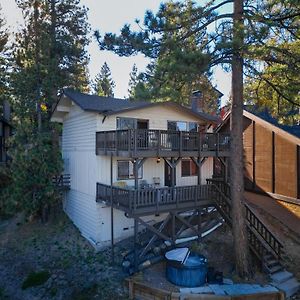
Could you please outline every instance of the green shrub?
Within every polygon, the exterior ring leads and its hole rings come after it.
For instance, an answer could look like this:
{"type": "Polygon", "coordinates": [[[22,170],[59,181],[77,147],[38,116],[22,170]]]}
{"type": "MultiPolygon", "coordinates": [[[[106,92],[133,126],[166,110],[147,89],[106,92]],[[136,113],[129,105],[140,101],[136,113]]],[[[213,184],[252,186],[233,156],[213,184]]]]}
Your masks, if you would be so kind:
{"type": "Polygon", "coordinates": [[[26,289],[30,287],[41,285],[46,282],[49,278],[50,277],[50,273],[47,271],[41,271],[39,272],[31,272],[24,281],[22,285],[22,290],[26,289]]]}

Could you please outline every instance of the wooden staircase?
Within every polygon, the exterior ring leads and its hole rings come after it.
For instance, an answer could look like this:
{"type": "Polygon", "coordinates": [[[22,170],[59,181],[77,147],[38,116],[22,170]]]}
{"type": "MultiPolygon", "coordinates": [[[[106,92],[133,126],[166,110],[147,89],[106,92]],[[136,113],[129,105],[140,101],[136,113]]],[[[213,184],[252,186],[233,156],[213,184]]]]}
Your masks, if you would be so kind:
{"type": "MultiPolygon", "coordinates": [[[[249,247],[252,253],[261,261],[263,270],[268,273],[273,285],[279,289],[284,291],[288,299],[299,290],[300,285],[292,273],[286,271],[281,263],[285,255],[283,245],[259,218],[249,206],[248,204],[245,204],[246,214],[246,222],[248,237],[249,247]]],[[[232,226],[232,217],[230,193],[230,185],[222,180],[218,179],[208,179],[206,183],[212,185],[212,190],[214,201],[219,212],[230,227],[232,226]]]]}

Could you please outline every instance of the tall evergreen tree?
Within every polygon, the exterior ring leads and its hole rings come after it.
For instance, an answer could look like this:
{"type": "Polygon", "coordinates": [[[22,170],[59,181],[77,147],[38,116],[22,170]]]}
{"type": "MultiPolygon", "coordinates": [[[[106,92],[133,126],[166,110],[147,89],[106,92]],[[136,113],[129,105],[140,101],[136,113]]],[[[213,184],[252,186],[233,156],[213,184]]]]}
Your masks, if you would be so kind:
{"type": "Polygon", "coordinates": [[[101,68],[101,69],[98,75],[96,76],[94,84],[94,88],[95,94],[100,95],[98,96],[113,97],[114,93],[115,83],[112,78],[110,69],[107,64],[106,61],[101,68]]]}
{"type": "MultiPolygon", "coordinates": [[[[164,31],[161,35],[161,47],[157,47],[157,53],[153,53],[153,58],[147,69],[143,74],[139,74],[136,92],[141,100],[162,101],[174,101],[179,103],[188,105],[190,102],[190,98],[194,90],[201,90],[205,101],[205,111],[209,113],[218,111],[218,96],[210,81],[211,74],[205,66],[204,57],[198,42],[201,37],[206,35],[205,30],[200,31],[195,34],[188,37],[183,44],[181,42],[182,36],[187,35],[192,29],[193,24],[187,20],[193,19],[193,12],[195,5],[191,0],[180,3],[170,1],[164,4],[164,8],[160,13],[160,18],[164,18],[166,28],[174,26],[179,23],[178,14],[180,14],[180,21],[187,25],[177,30],[164,31]],[[178,47],[179,43],[182,46],[178,47]]],[[[205,43],[201,46],[205,48],[205,43]]]]}
{"type": "Polygon", "coordinates": [[[128,89],[128,93],[129,99],[136,99],[136,95],[135,91],[137,86],[139,82],[138,74],[138,70],[136,64],[134,64],[131,71],[129,75],[130,79],[129,77],[128,89]]]}
{"type": "Polygon", "coordinates": [[[8,64],[7,57],[7,49],[8,33],[5,27],[5,20],[1,12],[1,5],[0,7],[0,114],[1,116],[2,108],[2,104],[5,99],[7,99],[8,95],[8,77],[7,68],[8,64]]]}
{"type": "Polygon", "coordinates": [[[45,120],[49,119],[52,107],[57,100],[57,96],[58,90],[64,87],[71,87],[82,90],[88,90],[88,78],[87,71],[88,55],[86,51],[86,47],[89,42],[87,35],[89,28],[87,21],[87,10],[79,5],[80,0],[69,0],[65,1],[59,0],[40,1],[30,0],[21,1],[17,0],[17,4],[22,10],[25,22],[25,26],[21,32],[17,34],[15,49],[15,66],[13,80],[14,91],[16,98],[15,109],[20,108],[25,113],[30,111],[24,110],[24,106],[31,109],[31,116],[36,109],[36,97],[40,98],[40,102],[46,110],[48,114],[44,114],[45,120]]]}
{"type": "MultiPolygon", "coordinates": [[[[195,69],[207,72],[214,66],[220,64],[227,68],[233,68],[233,82],[232,105],[233,119],[232,124],[236,126],[234,132],[231,136],[232,144],[237,148],[231,152],[232,165],[237,164],[231,180],[232,193],[231,198],[233,203],[232,208],[233,230],[235,242],[236,258],[236,268],[239,275],[244,276],[249,272],[247,264],[247,241],[245,237],[245,225],[244,210],[239,208],[243,205],[243,185],[241,181],[243,177],[242,158],[242,141],[241,130],[242,126],[243,82],[242,72],[257,73],[263,64],[272,65],[276,62],[288,66],[292,53],[278,45],[269,45],[270,38],[276,36],[283,41],[294,41],[299,39],[299,22],[300,8],[299,1],[282,1],[278,0],[256,1],[229,0],[217,1],[213,0],[202,6],[194,4],[188,5],[191,1],[179,2],[172,2],[179,9],[169,10],[167,4],[162,4],[156,16],[150,10],[145,13],[144,28],[137,32],[133,32],[128,24],[123,27],[119,36],[108,32],[102,39],[98,31],[95,34],[101,49],[110,50],[121,56],[128,56],[140,52],[152,59],[157,60],[166,55],[167,59],[163,61],[174,71],[169,73],[169,77],[181,77],[180,81],[183,85],[195,69]],[[234,15],[228,8],[229,4],[234,4],[234,15]],[[190,42],[194,43],[194,47],[185,48],[185,44],[190,42]],[[275,59],[279,53],[285,57],[281,60],[275,59]],[[214,24],[214,30],[209,30],[210,24],[214,24]],[[172,55],[167,55],[170,49],[174,50],[172,55]],[[192,70],[191,66],[196,66],[192,70]],[[242,241],[238,244],[241,237],[242,241]],[[169,22],[171,16],[172,22],[169,22]]],[[[286,101],[293,102],[290,97],[286,97],[286,101]]],[[[162,68],[163,75],[165,68],[162,68]]]]}
{"type": "Polygon", "coordinates": [[[17,4],[22,11],[24,17],[25,27],[17,34],[14,49],[14,57],[13,72],[11,72],[11,83],[13,98],[15,134],[13,138],[10,153],[12,160],[11,168],[12,184],[3,192],[7,208],[13,210],[22,210],[29,214],[43,214],[54,203],[59,199],[59,194],[52,182],[53,176],[59,175],[62,170],[61,157],[56,136],[57,128],[50,121],[52,106],[56,103],[59,90],[65,87],[71,87],[83,90],[88,89],[88,80],[87,71],[88,56],[85,48],[89,42],[87,35],[89,28],[87,21],[87,9],[80,7],[80,0],[16,0],[17,4]]]}
{"type": "MultiPolygon", "coordinates": [[[[300,70],[300,40],[289,42],[276,41],[276,45],[281,44],[282,50],[289,51],[292,55],[285,57],[282,53],[278,53],[275,57],[277,61],[271,64],[267,64],[258,72],[249,72],[245,87],[245,99],[247,104],[254,105],[263,109],[267,109],[269,113],[281,123],[291,125],[298,124],[300,121],[299,107],[300,103],[300,96],[299,92],[300,80],[299,74],[300,70]],[[282,60],[286,60],[284,64],[281,63],[282,60]]],[[[269,42],[269,43],[274,45],[274,40],[269,42]]]]}

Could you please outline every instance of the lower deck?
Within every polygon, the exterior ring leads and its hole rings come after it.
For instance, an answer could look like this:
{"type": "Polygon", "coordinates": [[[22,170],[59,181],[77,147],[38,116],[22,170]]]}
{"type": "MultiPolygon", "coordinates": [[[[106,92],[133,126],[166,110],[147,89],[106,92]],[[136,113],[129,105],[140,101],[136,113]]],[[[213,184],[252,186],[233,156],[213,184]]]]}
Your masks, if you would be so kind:
{"type": "Polygon", "coordinates": [[[211,185],[176,186],[174,187],[146,188],[137,189],[131,188],[123,188],[97,183],[97,193],[96,200],[99,202],[103,202],[110,206],[125,212],[130,216],[155,214],[167,212],[194,209],[213,205],[212,196],[211,198],[212,189],[211,185]]]}

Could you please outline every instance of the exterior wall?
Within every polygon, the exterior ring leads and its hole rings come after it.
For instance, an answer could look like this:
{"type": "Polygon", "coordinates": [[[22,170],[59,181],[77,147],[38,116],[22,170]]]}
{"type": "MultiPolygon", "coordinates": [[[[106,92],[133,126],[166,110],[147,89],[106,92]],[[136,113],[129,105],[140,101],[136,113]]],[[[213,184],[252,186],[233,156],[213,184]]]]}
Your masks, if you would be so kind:
{"type": "Polygon", "coordinates": [[[253,159],[253,155],[254,151],[253,146],[253,134],[254,124],[250,120],[245,118],[244,121],[245,121],[244,128],[243,136],[244,144],[244,161],[245,183],[245,188],[252,188],[253,178],[253,166],[254,168],[253,159]]]}
{"type": "MultiPolygon", "coordinates": [[[[76,105],[72,105],[69,113],[64,117],[63,124],[62,149],[65,169],[65,173],[70,173],[71,177],[71,189],[66,195],[64,202],[64,209],[73,222],[80,230],[83,236],[90,240],[95,246],[100,246],[111,240],[111,208],[101,203],[96,203],[96,182],[110,184],[110,157],[106,156],[95,156],[95,135],[96,131],[105,130],[112,130],[116,129],[116,117],[120,116],[127,117],[133,117],[143,119],[149,119],[149,129],[167,129],[167,120],[178,121],[197,121],[197,119],[190,116],[175,109],[169,109],[162,107],[158,107],[125,113],[115,116],[110,116],[105,118],[97,113],[91,113],[83,111],[76,105]]],[[[114,223],[114,236],[116,240],[124,238],[133,233],[133,219],[127,218],[123,212],[119,210],[114,210],[114,219],[118,221],[114,223]]],[[[161,177],[161,186],[164,186],[164,162],[163,158],[158,164],[156,158],[150,158],[145,161],[143,168],[143,179],[149,183],[153,183],[153,177],[161,177]]],[[[177,185],[192,185],[197,184],[197,176],[185,177],[181,177],[181,161],[177,166],[176,174],[177,180],[177,185]]],[[[211,176],[212,170],[212,160],[208,159],[203,165],[202,178],[202,182],[205,183],[205,179],[211,176]]],[[[117,182],[117,159],[124,160],[124,158],[119,158],[113,157],[113,182],[117,182]]],[[[150,216],[142,218],[147,222],[152,223],[162,219],[164,215],[158,216],[150,216]]],[[[134,185],[134,180],[126,180],[127,185],[134,185]]]]}
{"type": "MultiPolygon", "coordinates": [[[[265,192],[277,195],[280,199],[280,196],[295,198],[300,198],[300,150],[300,146],[297,138],[293,138],[289,134],[284,132],[271,124],[262,122],[257,119],[252,119],[244,116],[244,130],[243,134],[244,146],[244,162],[245,188],[257,192],[265,192]]],[[[227,132],[229,127],[229,121],[221,128],[220,132],[227,132]]]]}
{"type": "Polygon", "coordinates": [[[245,127],[244,130],[244,151],[245,173],[245,187],[248,189],[261,192],[266,192],[294,198],[299,197],[298,184],[299,179],[298,169],[299,162],[297,156],[297,144],[290,141],[282,135],[251,120],[245,117],[244,118],[245,127]]]}
{"type": "Polygon", "coordinates": [[[175,108],[174,109],[161,106],[152,107],[131,111],[121,113],[116,115],[107,116],[103,123],[103,116],[99,116],[97,123],[97,131],[114,130],[116,129],[116,117],[128,117],[140,119],[149,119],[149,129],[167,130],[167,121],[180,121],[195,122],[199,122],[199,119],[179,110],[175,108]]]}
{"type": "Polygon", "coordinates": [[[83,236],[91,241],[98,242],[101,238],[101,234],[99,230],[101,222],[99,210],[95,201],[95,188],[96,182],[94,176],[96,172],[96,159],[94,147],[95,142],[96,118],[95,114],[83,112],[78,106],[73,105],[69,113],[64,119],[62,141],[62,156],[63,156],[65,172],[71,174],[71,189],[66,193],[66,197],[64,203],[64,210],[80,230],[83,236]]]}
{"type": "MultiPolygon", "coordinates": [[[[156,158],[147,158],[143,165],[142,178],[138,180],[146,180],[148,184],[154,184],[153,177],[160,177],[160,186],[164,186],[165,166],[163,158],[158,164],[156,158]]],[[[197,185],[198,183],[198,176],[186,176],[182,177],[181,160],[176,167],[176,185],[180,186],[197,185]]],[[[205,184],[207,179],[212,177],[213,167],[213,158],[209,158],[205,160],[202,166],[201,173],[202,184],[205,184]]],[[[130,186],[134,186],[134,179],[124,180],[118,180],[117,175],[117,160],[128,160],[125,158],[118,157],[113,159],[113,183],[120,182],[126,182],[126,185],[130,186]]],[[[98,164],[102,166],[99,170],[110,170],[110,158],[103,156],[98,156],[98,164]]],[[[101,171],[97,176],[99,182],[106,184],[110,184],[110,177],[109,173],[101,171]]]]}
{"type": "Polygon", "coordinates": [[[266,129],[262,126],[258,124],[255,124],[255,180],[256,186],[260,189],[264,191],[272,191],[272,132],[266,129]]]}
{"type": "Polygon", "coordinates": [[[290,197],[297,198],[297,147],[292,143],[286,140],[282,137],[276,134],[275,141],[275,193],[277,194],[284,195],[290,197]]]}
{"type": "MultiPolygon", "coordinates": [[[[97,131],[114,130],[116,129],[116,121],[117,117],[128,117],[149,120],[149,129],[167,130],[167,121],[174,121],[199,122],[197,118],[174,108],[159,106],[161,107],[153,107],[137,110],[125,112],[116,115],[108,116],[104,119],[104,116],[99,116],[97,120],[97,131]]],[[[160,177],[161,186],[164,186],[164,161],[162,158],[159,163],[156,162],[156,158],[148,158],[143,165],[143,180],[146,180],[148,184],[153,184],[153,177],[160,177]]],[[[176,185],[197,185],[197,176],[181,177],[181,162],[179,162],[176,168],[176,185]]],[[[202,167],[202,183],[204,184],[207,178],[211,178],[213,170],[213,160],[208,158],[202,167]]],[[[123,158],[114,158],[114,165],[113,163],[114,172],[113,181],[117,182],[117,160],[127,160],[123,158]]],[[[110,166],[109,157],[99,156],[98,159],[98,163],[101,161],[105,161],[105,165],[104,169],[109,170],[110,166]]],[[[99,182],[109,184],[109,178],[105,173],[99,176],[99,182]]],[[[121,180],[126,181],[127,185],[134,186],[134,180],[121,180]]]]}

